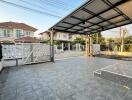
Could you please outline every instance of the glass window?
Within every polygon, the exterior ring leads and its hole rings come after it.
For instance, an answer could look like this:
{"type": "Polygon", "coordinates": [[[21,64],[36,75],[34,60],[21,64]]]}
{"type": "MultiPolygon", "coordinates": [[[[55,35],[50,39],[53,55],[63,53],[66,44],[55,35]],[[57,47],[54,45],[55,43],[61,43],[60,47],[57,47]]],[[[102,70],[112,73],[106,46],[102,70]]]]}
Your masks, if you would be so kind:
{"type": "Polygon", "coordinates": [[[21,31],[20,30],[16,30],[16,37],[19,38],[21,37],[21,31]]]}
{"type": "Polygon", "coordinates": [[[0,37],[3,37],[3,35],[4,34],[0,33],[0,37]]]}
{"type": "Polygon", "coordinates": [[[29,36],[31,35],[31,32],[26,32],[26,35],[29,36]]]}
{"type": "Polygon", "coordinates": [[[6,36],[6,30],[3,30],[4,36],[5,38],[6,36]]]}
{"type": "Polygon", "coordinates": [[[4,37],[4,32],[1,28],[0,33],[0,37],[4,37]]]}
{"type": "Polygon", "coordinates": [[[30,32],[28,32],[28,36],[30,36],[30,32]]]}
{"type": "Polygon", "coordinates": [[[7,37],[10,37],[10,30],[7,30],[7,37]]]}
{"type": "Polygon", "coordinates": [[[63,38],[67,38],[67,35],[65,34],[64,33],[63,38]]]}
{"type": "Polygon", "coordinates": [[[3,32],[3,36],[6,37],[10,37],[11,36],[10,31],[11,30],[8,30],[4,29],[3,32]]]}

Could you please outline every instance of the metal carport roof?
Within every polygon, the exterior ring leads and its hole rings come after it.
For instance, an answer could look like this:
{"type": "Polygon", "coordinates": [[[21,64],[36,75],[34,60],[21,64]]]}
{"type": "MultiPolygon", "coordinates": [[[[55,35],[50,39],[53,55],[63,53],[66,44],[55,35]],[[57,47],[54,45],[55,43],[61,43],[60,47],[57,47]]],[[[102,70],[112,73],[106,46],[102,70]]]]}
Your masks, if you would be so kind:
{"type": "Polygon", "coordinates": [[[71,13],[59,22],[49,29],[50,30],[52,29],[57,31],[80,34],[89,34],[99,32],[110,29],[118,27],[132,23],[132,11],[131,13],[132,5],[132,0],[89,0],[86,2],[77,9],[71,13]]]}

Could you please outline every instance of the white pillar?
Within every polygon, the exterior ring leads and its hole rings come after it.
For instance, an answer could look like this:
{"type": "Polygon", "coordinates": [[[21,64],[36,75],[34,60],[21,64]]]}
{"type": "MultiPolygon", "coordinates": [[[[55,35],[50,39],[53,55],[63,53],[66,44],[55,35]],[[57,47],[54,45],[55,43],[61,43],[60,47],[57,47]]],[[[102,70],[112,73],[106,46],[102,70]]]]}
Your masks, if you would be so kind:
{"type": "Polygon", "coordinates": [[[78,51],[78,44],[76,42],[76,51],[78,51]]]}
{"type": "Polygon", "coordinates": [[[55,51],[55,53],[58,53],[58,47],[57,46],[59,45],[54,45],[55,51]]]}
{"type": "Polygon", "coordinates": [[[64,51],[64,43],[62,41],[62,51],[64,51]]]}
{"type": "Polygon", "coordinates": [[[70,41],[68,44],[68,50],[70,50],[70,41]]]}
{"type": "Polygon", "coordinates": [[[81,51],[81,46],[79,42],[78,47],[79,47],[79,51],[81,51]]]}

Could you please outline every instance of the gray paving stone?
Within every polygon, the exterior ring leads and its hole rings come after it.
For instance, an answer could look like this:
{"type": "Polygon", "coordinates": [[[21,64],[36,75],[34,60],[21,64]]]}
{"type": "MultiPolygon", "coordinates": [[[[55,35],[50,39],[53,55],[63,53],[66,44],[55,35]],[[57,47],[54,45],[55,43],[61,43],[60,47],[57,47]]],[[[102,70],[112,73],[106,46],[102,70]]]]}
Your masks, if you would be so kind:
{"type": "Polygon", "coordinates": [[[9,69],[4,69],[0,75],[0,100],[132,100],[132,90],[130,90],[118,84],[102,79],[93,76],[93,71],[118,62],[118,63],[131,65],[132,63],[132,62],[128,61],[115,60],[111,59],[99,58],[93,57],[95,58],[77,57],[79,58],[74,58],[65,60],[57,61],[54,63],[48,63],[32,65],[26,65],[22,67],[13,67],[9,69]]]}

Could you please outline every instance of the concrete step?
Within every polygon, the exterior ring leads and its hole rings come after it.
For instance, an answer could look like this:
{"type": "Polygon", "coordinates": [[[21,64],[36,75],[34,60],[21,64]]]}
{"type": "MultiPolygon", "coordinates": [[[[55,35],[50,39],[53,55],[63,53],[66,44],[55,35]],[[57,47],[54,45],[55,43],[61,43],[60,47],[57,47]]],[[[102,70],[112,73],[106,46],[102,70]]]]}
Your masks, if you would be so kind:
{"type": "Polygon", "coordinates": [[[101,70],[98,70],[94,72],[94,76],[99,77],[101,77],[101,70]]]}
{"type": "Polygon", "coordinates": [[[98,70],[94,72],[94,75],[101,78],[112,81],[119,84],[120,84],[124,86],[128,86],[126,87],[132,88],[132,67],[131,66],[123,65],[115,64],[117,65],[114,65],[107,67],[103,69],[98,70]]]}
{"type": "Polygon", "coordinates": [[[100,77],[114,82],[120,84],[124,86],[126,86],[130,88],[132,88],[132,77],[121,74],[116,73],[107,71],[101,71],[101,73],[100,77]]]}

